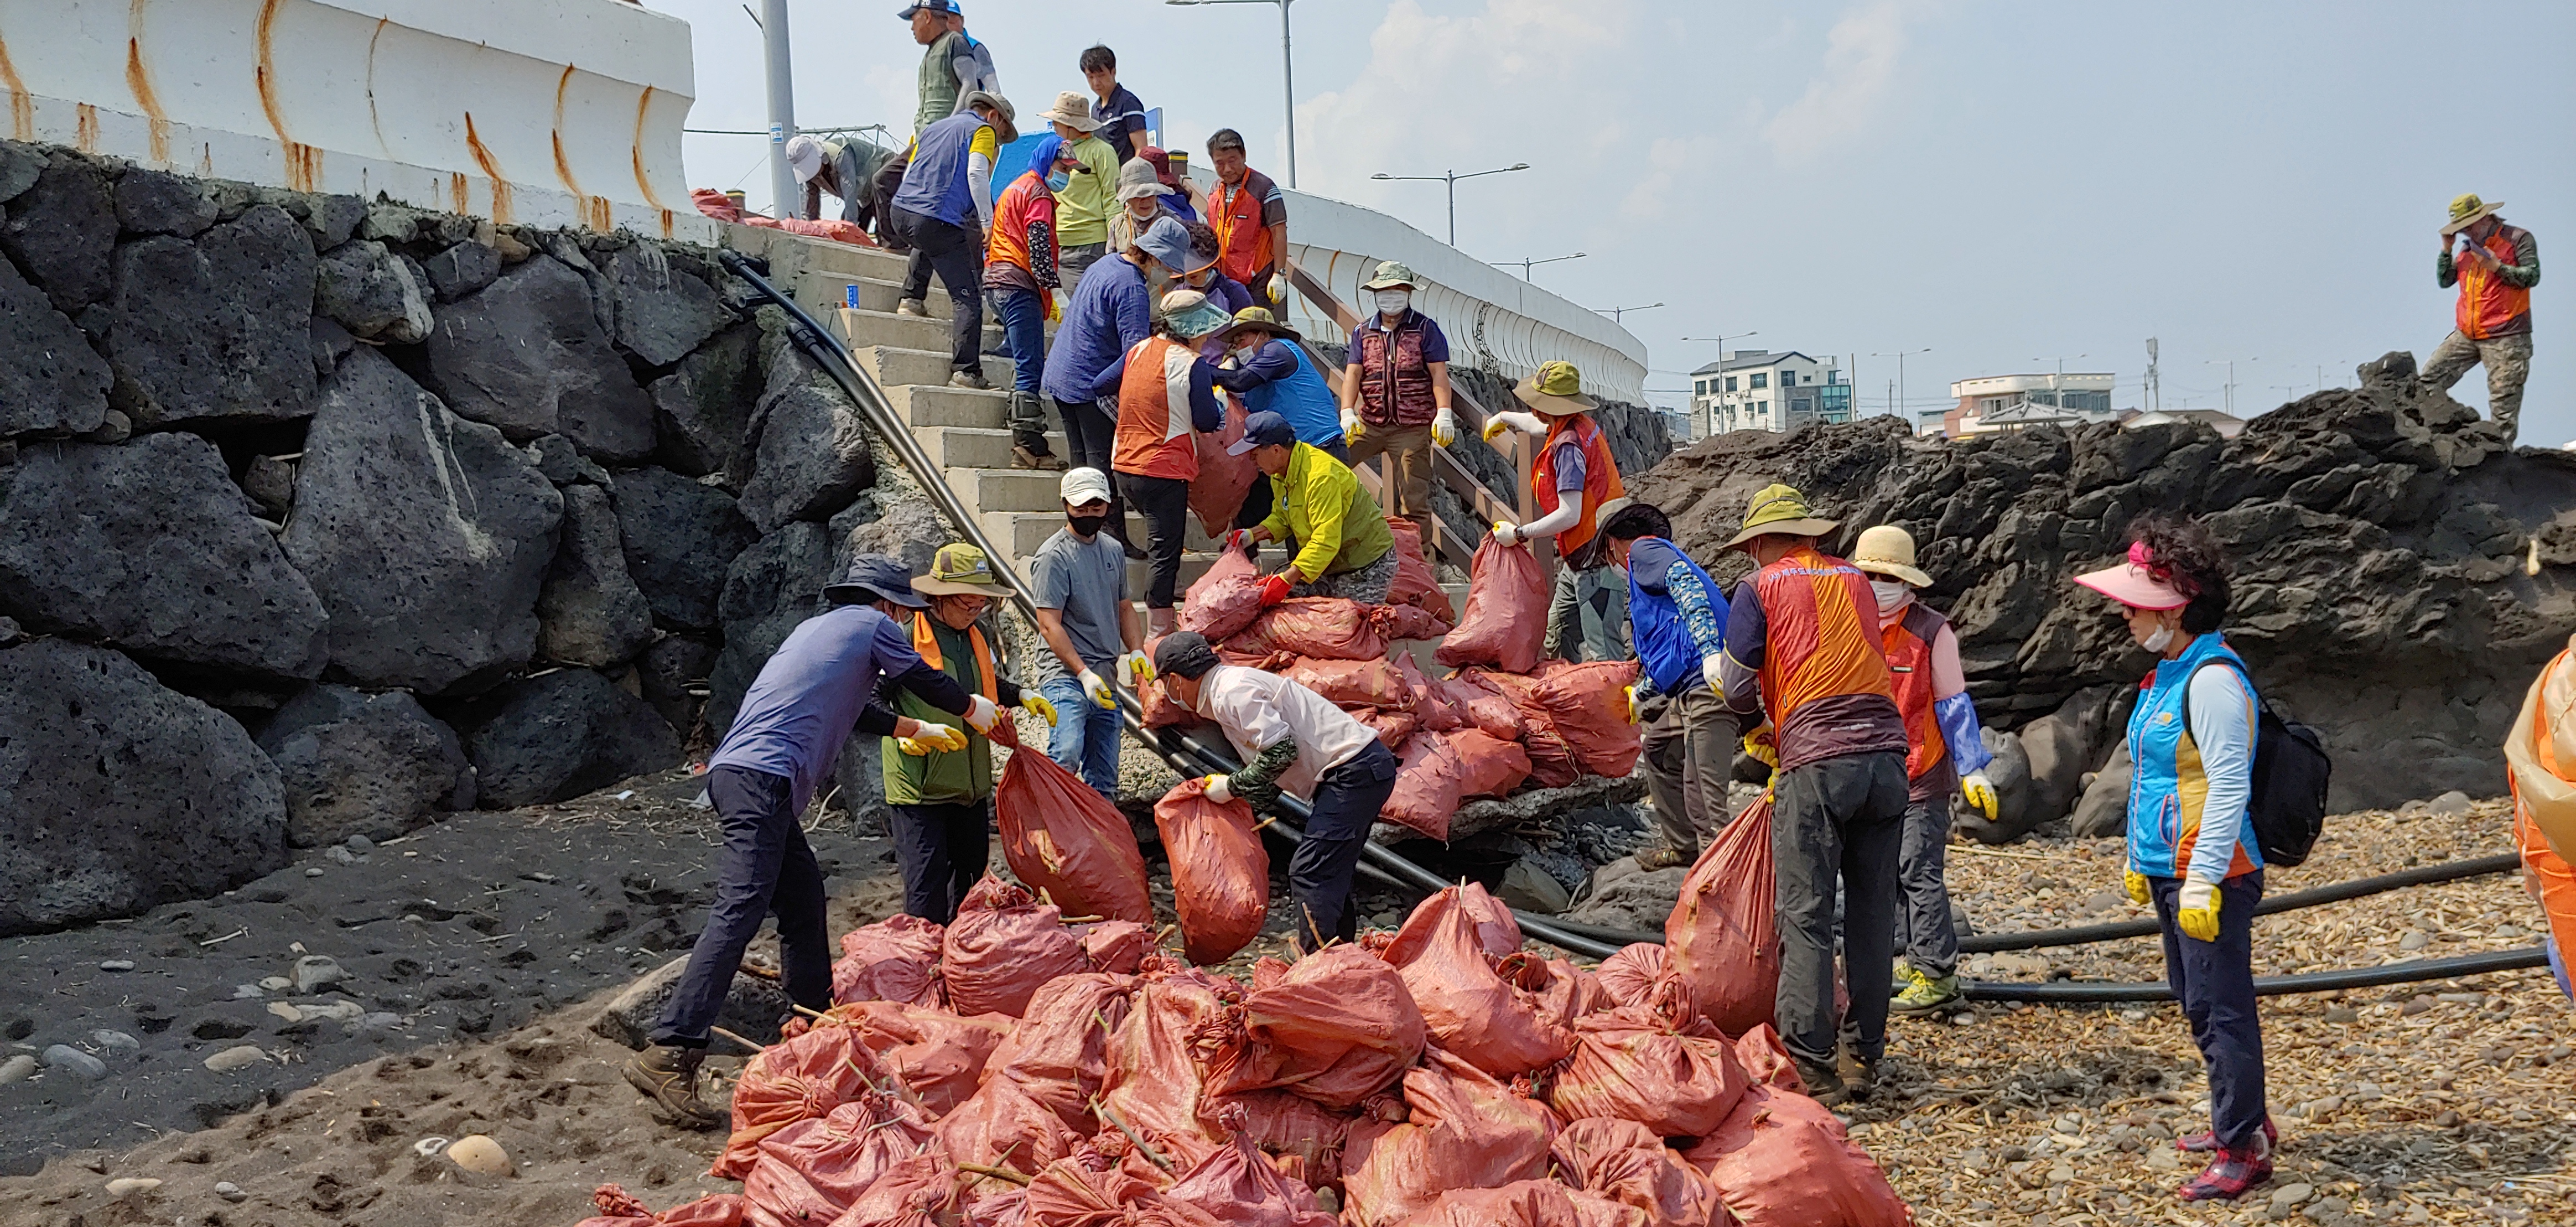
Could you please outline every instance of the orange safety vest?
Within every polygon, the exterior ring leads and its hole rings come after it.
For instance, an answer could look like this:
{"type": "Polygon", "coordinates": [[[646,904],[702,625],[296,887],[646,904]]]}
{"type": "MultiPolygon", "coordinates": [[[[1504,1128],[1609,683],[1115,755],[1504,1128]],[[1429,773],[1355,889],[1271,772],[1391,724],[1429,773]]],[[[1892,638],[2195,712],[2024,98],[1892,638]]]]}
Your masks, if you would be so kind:
{"type": "Polygon", "coordinates": [[[1917,600],[1909,602],[1900,617],[1884,626],[1883,651],[1890,673],[1894,696],[1909,739],[1905,768],[1909,780],[1918,780],[1942,765],[1949,753],[1935,716],[1932,670],[1932,643],[1945,624],[1943,617],[1917,600]]]}
{"type": "Polygon", "coordinates": [[[1583,451],[1585,469],[1582,511],[1575,525],[1557,534],[1557,549],[1560,557],[1571,554],[1590,541],[1595,534],[1597,509],[1610,500],[1623,496],[1624,486],[1605,436],[1587,413],[1550,418],[1550,428],[1531,473],[1533,499],[1542,517],[1557,511],[1560,499],[1556,484],[1556,454],[1563,434],[1572,433],[1583,451]]]}
{"type": "Polygon", "coordinates": [[[1193,364],[1201,359],[1195,350],[1160,336],[1150,336],[1128,350],[1119,392],[1119,414],[1113,438],[1112,468],[1118,473],[1193,481],[1199,473],[1189,397],[1193,364]]]}
{"type": "Polygon", "coordinates": [[[1250,191],[1254,179],[1248,171],[1242,184],[1230,188],[1220,178],[1211,195],[1208,223],[1218,236],[1220,248],[1220,270],[1235,281],[1248,283],[1256,274],[1274,264],[1271,231],[1262,222],[1264,200],[1250,191]]]}
{"type": "Polygon", "coordinates": [[[1030,223],[1042,220],[1051,233],[1055,223],[1055,199],[1035,170],[1025,173],[1013,182],[995,202],[993,225],[988,241],[986,264],[1009,264],[1034,275],[1027,237],[1030,223]]]}
{"type": "MultiPolygon", "coordinates": [[[[974,651],[979,675],[978,689],[987,700],[998,704],[998,672],[990,646],[979,625],[969,625],[968,635],[974,651]]],[[[912,631],[912,646],[924,662],[934,669],[944,669],[944,661],[933,628],[929,611],[923,610],[915,613],[912,631]]]]}
{"type": "MultiPolygon", "coordinates": [[[[2530,288],[2510,284],[2491,271],[2471,261],[2455,262],[2459,291],[2455,315],[2456,327],[2464,337],[2474,340],[2497,336],[2529,313],[2530,288]]],[[[2480,246],[2508,265],[2514,263],[2518,256],[2509,227],[2499,225],[2480,246]]]]}
{"type": "Polygon", "coordinates": [[[1803,545],[1756,573],[1754,581],[1766,618],[1765,659],[1760,672],[1761,695],[1775,730],[1786,730],[1799,710],[1820,700],[1848,695],[1879,695],[1894,701],[1893,676],[1881,645],[1876,599],[1864,574],[1847,562],[1803,545]]]}

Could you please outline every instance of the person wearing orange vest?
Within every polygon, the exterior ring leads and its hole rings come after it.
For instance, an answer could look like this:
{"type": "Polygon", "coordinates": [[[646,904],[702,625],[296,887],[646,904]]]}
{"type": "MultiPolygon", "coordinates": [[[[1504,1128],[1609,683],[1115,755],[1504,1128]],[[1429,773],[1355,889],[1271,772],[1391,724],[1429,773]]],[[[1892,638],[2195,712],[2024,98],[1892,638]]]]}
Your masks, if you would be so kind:
{"type": "Polygon", "coordinates": [[[2459,287],[2454,330],[2436,348],[2421,371],[2420,384],[2429,391],[2447,392],[2472,365],[2483,364],[2487,370],[2490,412],[2510,443],[2518,431],[2518,415],[2534,346],[2529,293],[2541,276],[2535,239],[2528,230],[2506,225],[2496,213],[2502,202],[2486,202],[2468,193],[2450,203],[2450,221],[2441,229],[2441,251],[2436,268],[2438,285],[2459,287]]]}
{"type": "Polygon", "coordinates": [[[2509,785],[2514,803],[2514,837],[2524,865],[2524,889],[2542,906],[2548,930],[2543,943],[2550,970],[2562,992],[2576,1001],[2576,981],[2571,981],[2571,969],[2576,969],[2576,871],[2570,864],[2576,857],[2576,637],[2571,637],[2569,648],[2550,661],[2535,680],[2505,743],[2509,785]]]}
{"type": "Polygon", "coordinates": [[[1061,284],[1058,259],[1055,188],[1066,185],[1078,160],[1061,138],[1049,132],[1029,152],[1028,168],[996,199],[983,272],[983,285],[1003,325],[1006,347],[1014,363],[1014,386],[1008,402],[1007,420],[1013,435],[1012,467],[1048,471],[1065,470],[1066,461],[1051,454],[1042,385],[1046,321],[1061,317],[1055,295],[1061,284]]]}
{"type": "Polygon", "coordinates": [[[1213,133],[1206,144],[1218,182],[1208,196],[1207,219],[1221,239],[1221,271],[1250,290],[1256,305],[1277,306],[1284,302],[1288,264],[1287,209],[1283,193],[1268,175],[1248,167],[1243,136],[1230,127],[1213,133]]]}
{"type": "Polygon", "coordinates": [[[1580,392],[1580,371],[1571,363],[1551,360],[1514,388],[1516,398],[1537,413],[1506,411],[1490,415],[1483,434],[1489,442],[1508,426],[1542,438],[1530,477],[1533,500],[1541,515],[1526,525],[1495,524],[1493,538],[1503,546],[1553,536],[1561,565],[1556,571],[1544,642],[1552,654],[1568,660],[1616,660],[1630,655],[1622,641],[1626,618],[1626,588],[1615,568],[1607,565],[1597,520],[1601,506],[1624,495],[1624,486],[1605,436],[1591,416],[1598,403],[1580,392]]]}
{"type": "Polygon", "coordinates": [[[1994,822],[1999,816],[1998,794],[1982,771],[1993,757],[1983,744],[1976,710],[1966,691],[1956,632],[1942,615],[1917,599],[1916,590],[1931,587],[1931,578],[1916,565],[1915,541],[1903,528],[1883,524],[1862,532],[1850,563],[1868,574],[1882,624],[1882,643],[1909,745],[1905,762],[1909,788],[1900,853],[1900,877],[1905,899],[1898,918],[1907,969],[1898,976],[1893,1011],[1913,1015],[1943,1012],[1962,998],[1957,982],[1958,940],[1945,881],[1945,852],[1950,832],[1949,799],[1954,786],[1968,807],[1994,822]]]}
{"type": "Polygon", "coordinates": [[[1724,547],[1745,549],[1759,568],[1732,596],[1719,666],[1722,694],[1740,716],[1767,715],[1777,740],[1771,823],[1782,961],[1774,1021],[1811,1095],[1828,1104],[1867,1094],[1886,1041],[1904,815],[1910,795],[1904,767],[1908,742],[1886,657],[1876,597],[1860,569],[1818,550],[1818,539],[1838,528],[1836,521],[1815,517],[1796,488],[1774,483],[1754,493],[1741,529],[1724,547]],[[1844,898],[1842,936],[1853,1045],[1838,1058],[1834,971],[1834,908],[1838,879],[1844,898]]]}
{"type": "Polygon", "coordinates": [[[1189,484],[1199,473],[1194,431],[1215,431],[1224,427],[1223,405],[1214,392],[1215,367],[1201,356],[1199,341],[1230,324],[1230,317],[1196,291],[1182,290],[1165,295],[1156,331],[1128,349],[1096,378],[1093,389],[1098,396],[1116,396],[1118,409],[1112,449],[1112,468],[1128,502],[1146,518],[1151,573],[1146,595],[1149,637],[1168,633],[1176,622],[1178,579],[1187,526],[1189,484]]]}

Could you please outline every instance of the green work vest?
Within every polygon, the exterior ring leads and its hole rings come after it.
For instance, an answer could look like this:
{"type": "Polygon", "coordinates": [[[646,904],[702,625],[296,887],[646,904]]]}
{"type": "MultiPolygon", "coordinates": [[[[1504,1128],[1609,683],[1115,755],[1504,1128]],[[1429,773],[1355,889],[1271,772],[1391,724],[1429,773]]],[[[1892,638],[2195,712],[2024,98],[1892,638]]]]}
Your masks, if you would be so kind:
{"type": "Polygon", "coordinates": [[[943,34],[927,48],[918,73],[918,88],[919,105],[914,124],[916,134],[932,123],[950,117],[955,111],[959,97],[960,85],[953,62],[965,46],[962,36],[954,31],[943,34]]]}
{"type": "MultiPolygon", "coordinates": [[[[965,750],[914,756],[902,754],[892,737],[882,739],[881,753],[885,794],[888,804],[971,804],[989,797],[993,789],[992,748],[989,739],[966,728],[968,744],[965,750]]],[[[968,632],[954,630],[924,612],[912,616],[929,622],[938,647],[942,670],[970,694],[982,694],[985,678],[968,632]]],[[[897,713],[922,721],[964,728],[963,718],[937,709],[909,691],[899,691],[895,706],[897,713]]]]}

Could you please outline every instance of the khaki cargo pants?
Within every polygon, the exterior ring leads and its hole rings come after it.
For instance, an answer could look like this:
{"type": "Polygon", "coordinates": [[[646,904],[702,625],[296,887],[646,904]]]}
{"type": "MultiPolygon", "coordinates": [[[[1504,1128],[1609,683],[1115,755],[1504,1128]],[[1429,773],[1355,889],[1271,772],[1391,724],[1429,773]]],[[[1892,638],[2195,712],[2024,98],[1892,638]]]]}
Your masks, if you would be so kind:
{"type": "Polygon", "coordinates": [[[2517,435],[2519,409],[2532,358],[2533,338],[2529,333],[2473,340],[2454,330],[2438,345],[2420,372],[2419,383],[2428,391],[2446,392],[2462,378],[2470,366],[2482,364],[2486,367],[2490,415],[2505,428],[2509,442],[2517,435]]]}
{"type": "Polygon", "coordinates": [[[1425,523],[1432,514],[1430,491],[1433,465],[1431,425],[1385,426],[1363,423],[1359,436],[1349,441],[1347,462],[1355,469],[1382,453],[1388,456],[1388,473],[1392,487],[1384,511],[1425,523]]]}

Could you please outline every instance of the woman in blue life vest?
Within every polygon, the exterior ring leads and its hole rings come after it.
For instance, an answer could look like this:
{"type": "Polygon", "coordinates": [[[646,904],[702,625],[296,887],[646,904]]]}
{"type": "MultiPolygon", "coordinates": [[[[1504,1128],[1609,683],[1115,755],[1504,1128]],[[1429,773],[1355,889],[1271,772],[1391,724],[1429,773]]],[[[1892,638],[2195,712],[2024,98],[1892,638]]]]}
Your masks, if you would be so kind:
{"type": "Polygon", "coordinates": [[[2213,1129],[2176,1140],[2178,1149],[2211,1155],[2206,1168],[2178,1191],[2182,1200],[2233,1199],[2271,1178],[2277,1133],[2267,1113],[2263,1051],[2251,965],[2250,924],[2263,887],[2263,863],[2249,816],[2259,706],[2244,663],[2219,633],[2230,601],[2222,550],[2204,525],[2186,518],[2152,512],[2132,523],[2129,556],[2118,565],[2077,576],[2075,582],[2115,600],[2133,637],[2159,660],[2142,684],[2126,734],[2135,769],[2128,811],[2126,888],[2134,901],[2154,906],[2161,926],[2168,979],[2207,1063],[2213,1129]]]}

